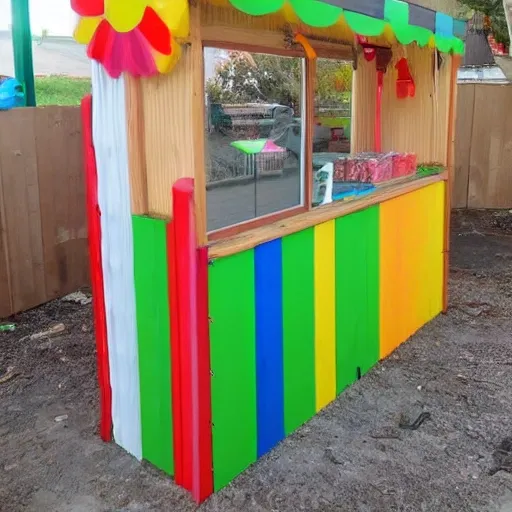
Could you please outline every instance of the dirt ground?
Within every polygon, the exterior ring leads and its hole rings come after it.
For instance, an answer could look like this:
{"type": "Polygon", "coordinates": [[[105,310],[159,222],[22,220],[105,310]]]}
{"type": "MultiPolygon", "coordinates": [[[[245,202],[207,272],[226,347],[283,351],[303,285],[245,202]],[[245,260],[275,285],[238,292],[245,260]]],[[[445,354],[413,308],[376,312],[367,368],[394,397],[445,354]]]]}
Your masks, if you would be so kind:
{"type": "MultiPolygon", "coordinates": [[[[453,511],[512,511],[512,348],[512,213],[453,214],[451,301],[449,313],[436,319],[320,414],[225,489],[201,507],[201,512],[264,511],[272,512],[303,511],[377,512],[386,511],[436,512],[453,511]],[[416,431],[399,428],[403,420],[413,421],[423,412],[431,414],[416,431]]],[[[194,503],[172,481],[148,465],[138,463],[113,444],[102,444],[97,435],[98,410],[94,348],[90,307],[58,301],[16,317],[17,331],[0,335],[0,510],[8,512],[193,511],[194,503]],[[58,338],[33,340],[23,338],[59,323],[66,325],[66,333],[58,338]]]]}

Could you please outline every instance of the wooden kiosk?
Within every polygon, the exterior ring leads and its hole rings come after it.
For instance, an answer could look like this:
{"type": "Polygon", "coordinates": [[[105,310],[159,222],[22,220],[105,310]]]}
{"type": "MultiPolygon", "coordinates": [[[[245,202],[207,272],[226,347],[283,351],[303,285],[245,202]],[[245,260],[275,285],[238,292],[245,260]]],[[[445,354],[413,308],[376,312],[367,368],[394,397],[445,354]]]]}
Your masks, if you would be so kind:
{"type": "Polygon", "coordinates": [[[101,436],[170,474],[200,502],[224,486],[311,417],[447,307],[450,192],[457,68],[464,45],[465,24],[444,14],[398,0],[70,0],[80,18],[75,38],[87,45],[93,68],[92,93],[83,103],[90,245],[101,403],[101,436]],[[438,163],[433,172],[400,171],[400,165],[410,157],[418,164],[438,163]]]}

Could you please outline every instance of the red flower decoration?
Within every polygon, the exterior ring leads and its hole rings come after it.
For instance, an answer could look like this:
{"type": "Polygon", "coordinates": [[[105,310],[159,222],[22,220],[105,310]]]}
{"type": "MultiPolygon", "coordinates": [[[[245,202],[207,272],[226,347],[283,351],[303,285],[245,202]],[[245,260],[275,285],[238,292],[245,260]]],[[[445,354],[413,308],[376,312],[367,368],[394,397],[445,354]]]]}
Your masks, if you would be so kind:
{"type": "Polygon", "coordinates": [[[147,7],[138,28],[147,40],[156,51],[165,55],[169,55],[171,52],[171,34],[169,29],[165,23],[161,19],[155,11],[151,7],[147,7]]]}
{"type": "Polygon", "coordinates": [[[104,0],[71,0],[71,7],[75,12],[81,16],[90,17],[100,16],[104,14],[104,0]]]}

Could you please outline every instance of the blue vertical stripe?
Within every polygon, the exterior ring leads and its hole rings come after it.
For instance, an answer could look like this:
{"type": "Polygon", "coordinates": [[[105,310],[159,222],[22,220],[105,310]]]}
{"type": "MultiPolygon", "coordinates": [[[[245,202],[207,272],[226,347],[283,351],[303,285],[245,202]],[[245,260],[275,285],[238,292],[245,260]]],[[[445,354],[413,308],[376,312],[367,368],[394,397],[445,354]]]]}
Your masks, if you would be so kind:
{"type": "Polygon", "coordinates": [[[270,450],[285,437],[284,424],[283,330],[282,283],[282,244],[280,239],[263,244],[255,249],[256,337],[256,356],[257,406],[258,458],[270,450]]]}

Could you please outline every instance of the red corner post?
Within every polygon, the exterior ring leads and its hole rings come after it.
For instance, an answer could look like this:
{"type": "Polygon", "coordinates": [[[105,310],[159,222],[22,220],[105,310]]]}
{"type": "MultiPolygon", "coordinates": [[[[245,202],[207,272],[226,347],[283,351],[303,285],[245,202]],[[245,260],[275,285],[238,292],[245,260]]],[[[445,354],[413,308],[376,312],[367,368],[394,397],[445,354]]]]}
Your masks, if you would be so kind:
{"type": "Polygon", "coordinates": [[[86,179],[86,205],[88,229],[89,251],[91,285],[93,296],[93,312],[97,351],[98,376],[100,392],[100,436],[105,441],[110,441],[112,437],[112,396],[110,380],[107,337],[107,333],[102,265],[101,238],[101,214],[98,202],[98,188],[97,169],[93,141],[92,118],[92,96],[88,95],[83,98],[81,105],[85,175],[86,179]]]}
{"type": "Polygon", "coordinates": [[[196,502],[203,502],[213,491],[210,374],[209,329],[208,316],[208,261],[207,248],[198,248],[196,240],[194,202],[194,185],[192,179],[184,178],[177,181],[173,187],[173,220],[169,228],[168,235],[171,302],[171,321],[173,325],[171,334],[173,383],[173,413],[175,420],[176,481],[191,492],[196,502]]]}

